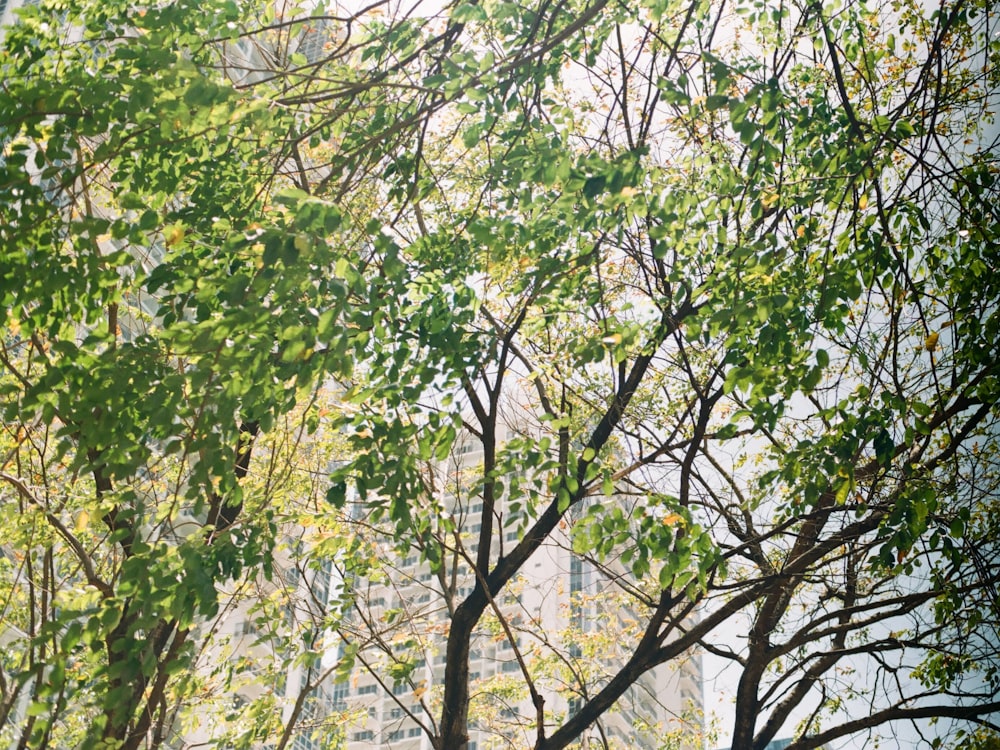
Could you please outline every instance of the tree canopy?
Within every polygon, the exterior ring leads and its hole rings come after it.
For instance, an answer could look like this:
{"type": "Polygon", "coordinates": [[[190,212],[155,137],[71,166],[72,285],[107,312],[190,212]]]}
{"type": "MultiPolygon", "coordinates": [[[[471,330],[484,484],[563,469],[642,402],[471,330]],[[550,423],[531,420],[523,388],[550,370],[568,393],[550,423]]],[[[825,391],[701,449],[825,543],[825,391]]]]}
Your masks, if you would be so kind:
{"type": "Polygon", "coordinates": [[[308,696],[369,670],[440,750],[466,748],[472,723],[489,724],[483,697],[500,690],[535,707],[495,738],[541,750],[569,747],[588,736],[643,674],[702,653],[729,662],[736,681],[731,746],[758,750],[787,732],[798,750],[911,730],[928,748],[1000,739],[998,396],[1000,392],[1000,177],[994,117],[1000,73],[996,10],[981,0],[837,2],[544,0],[352,5],[236,1],[43,0],[4,30],[0,55],[0,530],[0,716],[15,747],[182,748],[193,717],[218,709],[211,741],[225,747],[288,746],[299,730],[336,742],[345,721],[309,726],[308,696]],[[590,654],[511,615],[521,575],[546,545],[561,545],[606,577],[606,605],[629,614],[629,628],[590,654]],[[395,582],[410,555],[426,564],[445,642],[441,684],[420,682],[426,620],[413,609],[384,610],[364,595],[370,581],[395,582]],[[468,668],[477,636],[524,631],[515,686],[485,683],[468,668]],[[253,647],[274,657],[257,673],[220,656],[218,623],[236,607],[260,627],[253,647]],[[550,692],[573,700],[573,712],[545,706],[550,692]],[[275,689],[292,666],[303,674],[295,689],[275,689]],[[477,462],[455,462],[472,445],[477,462]]]}

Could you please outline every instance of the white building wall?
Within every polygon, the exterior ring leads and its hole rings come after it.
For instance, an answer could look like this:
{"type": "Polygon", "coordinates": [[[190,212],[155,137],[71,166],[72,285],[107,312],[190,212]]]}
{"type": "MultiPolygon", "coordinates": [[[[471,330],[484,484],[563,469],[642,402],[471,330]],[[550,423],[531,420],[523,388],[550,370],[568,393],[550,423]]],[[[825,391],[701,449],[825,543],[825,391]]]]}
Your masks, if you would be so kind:
{"type": "MultiPolygon", "coordinates": [[[[427,662],[415,670],[411,678],[418,689],[400,682],[395,697],[381,687],[364,669],[357,669],[351,680],[348,706],[360,708],[366,719],[348,730],[348,750],[387,748],[391,750],[430,750],[430,742],[415,720],[407,717],[406,707],[425,725],[437,720],[443,679],[445,639],[444,599],[436,576],[414,555],[403,561],[389,583],[365,586],[361,607],[405,610],[422,635],[427,662]]],[[[561,638],[575,624],[598,640],[608,631],[620,631],[631,615],[612,602],[602,605],[601,598],[615,594],[610,578],[572,553],[568,536],[564,533],[535,552],[509,589],[514,598],[507,596],[501,605],[517,637],[519,647],[532,675],[542,687],[550,733],[559,727],[571,708],[568,698],[552,690],[536,664],[549,654],[545,642],[552,642],[573,657],[586,661],[586,655],[571,652],[561,638]]],[[[505,634],[488,611],[478,635],[473,639],[469,670],[473,678],[472,692],[489,727],[476,728],[477,709],[473,708],[470,727],[470,750],[529,747],[534,744],[535,711],[522,688],[523,699],[511,702],[505,698],[507,677],[523,688],[523,674],[505,634]]],[[[634,724],[638,717],[648,726],[665,726],[702,708],[700,660],[694,655],[679,668],[668,664],[645,674],[601,723],[614,748],[655,747],[656,731],[636,732],[634,724]]],[[[438,467],[442,476],[476,468],[482,461],[482,451],[463,447],[460,439],[450,465],[438,467]]],[[[463,537],[470,555],[475,555],[474,539],[480,531],[473,511],[466,522],[463,537]]],[[[600,665],[609,677],[624,659],[631,644],[621,642],[618,652],[600,665]]],[[[459,519],[463,511],[480,509],[475,498],[463,498],[458,505],[450,500],[452,513],[459,519]]],[[[474,582],[469,575],[458,581],[458,601],[470,590],[474,582]]],[[[602,747],[593,728],[581,740],[582,747],[602,747]]],[[[506,538],[511,528],[496,529],[494,549],[501,538],[507,550],[515,540],[506,538]]]]}

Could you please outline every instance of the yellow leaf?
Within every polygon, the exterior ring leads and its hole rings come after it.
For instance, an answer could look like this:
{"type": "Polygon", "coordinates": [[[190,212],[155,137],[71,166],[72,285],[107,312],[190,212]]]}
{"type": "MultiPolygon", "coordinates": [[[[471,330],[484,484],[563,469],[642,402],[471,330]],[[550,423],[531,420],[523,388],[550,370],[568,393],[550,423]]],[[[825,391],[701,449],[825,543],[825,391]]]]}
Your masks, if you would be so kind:
{"type": "Polygon", "coordinates": [[[866,193],[860,196],[858,202],[858,206],[859,210],[865,210],[868,205],[868,197],[866,193]]]}
{"type": "Polygon", "coordinates": [[[168,246],[173,246],[182,240],[184,236],[184,228],[176,224],[165,233],[165,244],[168,246]]]}
{"type": "Polygon", "coordinates": [[[671,526],[675,525],[683,520],[683,517],[678,514],[674,513],[670,513],[661,519],[661,523],[665,526],[671,526]]]}
{"type": "Polygon", "coordinates": [[[75,531],[80,532],[85,530],[89,522],[89,513],[85,510],[81,510],[76,519],[75,527],[75,531]]]}
{"type": "Polygon", "coordinates": [[[636,187],[627,186],[623,187],[620,194],[624,197],[628,198],[633,197],[639,194],[639,191],[636,187]]]}
{"type": "Polygon", "coordinates": [[[806,231],[804,226],[799,226],[796,231],[797,236],[800,238],[804,237],[806,231]]]}
{"type": "Polygon", "coordinates": [[[924,344],[925,349],[929,352],[932,352],[936,349],[939,337],[939,333],[930,333],[926,338],[924,344]]]}

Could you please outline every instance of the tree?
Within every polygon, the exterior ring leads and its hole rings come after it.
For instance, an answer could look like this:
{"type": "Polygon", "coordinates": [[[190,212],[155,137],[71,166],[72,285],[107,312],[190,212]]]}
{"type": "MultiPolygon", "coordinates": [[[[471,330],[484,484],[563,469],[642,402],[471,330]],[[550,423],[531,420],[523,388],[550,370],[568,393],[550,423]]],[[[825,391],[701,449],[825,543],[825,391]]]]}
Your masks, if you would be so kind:
{"type": "Polygon", "coordinates": [[[340,567],[343,591],[312,615],[312,632],[338,632],[346,646],[339,664],[322,665],[318,638],[283,654],[346,677],[355,663],[416,693],[414,639],[395,636],[419,624],[411,611],[388,615],[364,599],[364,582],[397,575],[375,555],[387,544],[430,565],[447,619],[444,680],[414,712],[436,748],[464,748],[475,703],[468,658],[478,632],[532,630],[509,615],[519,576],[544,546],[563,544],[608,577],[607,597],[636,621],[612,674],[575,669],[568,633],[518,657],[521,686],[536,710],[524,720],[537,750],[571,746],[647,672],[700,649],[732,662],[738,673],[732,746],[759,749],[795,720],[795,749],[916,725],[933,747],[976,726],[980,743],[998,730],[997,573],[997,149],[989,137],[1000,52],[988,3],[945,2],[933,13],[907,1],[881,5],[644,3],[636,7],[598,3],[454,3],[426,16],[381,4],[358,12],[230,3],[150,5],[71,3],[28,11],[5,38],[0,116],[4,153],[1,306],[3,317],[5,598],[18,682],[2,684],[5,711],[31,691],[21,746],[158,747],[176,730],[198,684],[195,653],[226,589],[272,578],[286,524],[320,524],[307,556],[340,567]],[[297,413],[299,424],[343,439],[324,506],[302,502],[288,462],[267,460],[260,449],[297,413]],[[547,710],[542,689],[557,680],[577,701],[575,714],[547,710]],[[452,478],[439,471],[470,440],[483,458],[452,478]],[[336,394],[321,421],[317,393],[336,394]]]}

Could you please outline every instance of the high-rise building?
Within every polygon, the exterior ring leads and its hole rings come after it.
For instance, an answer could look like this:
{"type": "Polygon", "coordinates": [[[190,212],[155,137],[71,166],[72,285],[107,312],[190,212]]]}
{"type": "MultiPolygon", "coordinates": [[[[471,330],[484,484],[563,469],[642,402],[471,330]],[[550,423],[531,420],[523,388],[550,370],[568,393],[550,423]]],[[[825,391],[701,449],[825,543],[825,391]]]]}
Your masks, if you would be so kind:
{"type": "Polygon", "coordinates": [[[0,27],[8,25],[14,21],[15,17],[13,11],[18,7],[26,3],[22,0],[0,0],[0,27]]]}
{"type": "MultiPolygon", "coordinates": [[[[339,657],[338,646],[320,628],[335,580],[330,562],[310,564],[282,553],[271,580],[252,581],[242,590],[227,591],[220,616],[200,625],[206,647],[196,666],[211,697],[205,699],[203,708],[192,712],[188,725],[176,725],[170,746],[176,750],[209,746],[223,746],[248,729],[239,710],[254,700],[270,706],[281,729],[290,728],[291,738],[288,747],[298,750],[319,750],[330,746],[312,731],[320,724],[340,722],[347,708],[348,683],[330,680],[328,665],[339,657]],[[310,650],[329,651],[312,663],[299,657],[310,650]]],[[[277,744],[277,735],[255,744],[263,749],[277,744]]],[[[295,549],[295,541],[287,538],[285,549],[295,549]]]]}
{"type": "MultiPolygon", "coordinates": [[[[546,732],[550,733],[577,710],[624,664],[641,620],[623,597],[615,579],[627,574],[613,563],[605,566],[574,553],[566,532],[537,550],[492,612],[488,611],[471,643],[469,668],[471,685],[470,750],[533,746],[538,716],[525,685],[529,677],[545,700],[546,732]]],[[[431,750],[427,731],[439,717],[449,611],[472,590],[475,581],[461,557],[475,558],[482,504],[475,492],[462,487],[462,476],[475,473],[483,458],[477,442],[459,440],[452,458],[435,466],[435,485],[450,488],[444,495],[443,510],[455,523],[457,555],[437,571],[413,553],[387,565],[383,578],[357,582],[358,620],[355,624],[357,639],[370,636],[372,646],[363,650],[341,703],[358,719],[347,731],[348,750],[377,747],[395,750],[431,750]]],[[[581,747],[654,748],[665,733],[689,734],[692,748],[700,746],[702,697],[700,659],[693,655],[679,665],[665,665],[644,674],[615,706],[581,737],[581,747]]],[[[496,550],[509,549],[522,533],[507,507],[499,515],[507,520],[495,532],[496,550]]]]}

